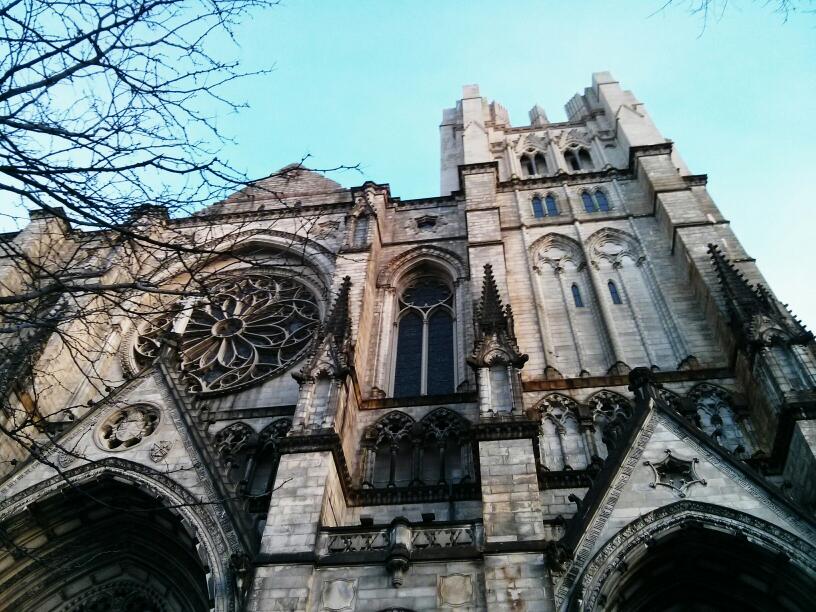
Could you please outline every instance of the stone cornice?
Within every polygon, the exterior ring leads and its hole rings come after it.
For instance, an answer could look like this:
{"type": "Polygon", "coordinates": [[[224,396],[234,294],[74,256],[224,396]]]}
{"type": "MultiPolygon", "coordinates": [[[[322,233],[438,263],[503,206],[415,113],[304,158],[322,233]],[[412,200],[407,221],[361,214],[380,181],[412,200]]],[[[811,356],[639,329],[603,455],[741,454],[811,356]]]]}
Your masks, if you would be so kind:
{"type": "MultiPolygon", "coordinates": [[[[563,390],[600,387],[628,386],[629,382],[628,375],[605,375],[571,378],[543,379],[526,380],[522,382],[524,392],[563,390]]],[[[654,381],[660,383],[667,383],[701,381],[715,379],[727,379],[735,377],[733,373],[729,368],[704,368],[706,369],[653,372],[654,381]]]]}

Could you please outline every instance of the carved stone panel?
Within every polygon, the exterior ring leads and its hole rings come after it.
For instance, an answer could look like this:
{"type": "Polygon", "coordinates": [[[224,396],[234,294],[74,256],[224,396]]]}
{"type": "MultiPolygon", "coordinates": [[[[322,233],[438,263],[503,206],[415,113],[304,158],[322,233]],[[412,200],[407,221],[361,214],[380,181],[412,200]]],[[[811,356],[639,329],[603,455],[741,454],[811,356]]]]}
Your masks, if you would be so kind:
{"type": "Polygon", "coordinates": [[[455,608],[465,606],[473,602],[473,584],[471,575],[459,574],[451,574],[446,576],[439,576],[437,585],[438,593],[438,599],[440,607],[448,607],[455,608]]]}
{"type": "Polygon", "coordinates": [[[338,611],[353,610],[357,587],[357,580],[345,579],[335,579],[324,582],[322,591],[321,606],[320,610],[334,612],[338,611]]]}

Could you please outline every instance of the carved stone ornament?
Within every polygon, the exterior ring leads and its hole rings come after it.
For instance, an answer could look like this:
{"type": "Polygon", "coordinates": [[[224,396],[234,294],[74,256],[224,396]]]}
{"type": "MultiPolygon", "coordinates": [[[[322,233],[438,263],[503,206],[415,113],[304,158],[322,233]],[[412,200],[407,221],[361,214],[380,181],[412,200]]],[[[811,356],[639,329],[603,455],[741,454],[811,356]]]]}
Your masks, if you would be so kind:
{"type": "Polygon", "coordinates": [[[173,445],[172,441],[161,440],[154,443],[150,449],[150,458],[154,463],[158,463],[164,460],[173,445]]]}
{"type": "Polygon", "coordinates": [[[698,483],[704,485],[708,484],[696,474],[695,466],[699,461],[696,457],[689,460],[681,459],[673,455],[671,450],[666,449],[666,458],[656,464],[646,460],[643,465],[651,467],[654,473],[654,482],[649,485],[653,488],[663,486],[674,490],[680,498],[684,498],[689,487],[698,483]]]}
{"type": "Polygon", "coordinates": [[[160,412],[152,406],[138,404],[115,410],[108,418],[104,420],[97,430],[96,440],[100,447],[108,451],[122,451],[133,447],[140,443],[143,439],[153,434],[160,420],[160,412]]]}
{"type": "MultiPolygon", "coordinates": [[[[320,321],[320,312],[314,291],[299,278],[271,272],[242,272],[214,276],[206,285],[206,296],[197,302],[180,309],[180,313],[190,315],[185,328],[177,330],[181,337],[180,348],[181,367],[190,391],[202,395],[213,395],[236,391],[286,371],[303,357],[310,346],[320,321]]],[[[176,323],[168,316],[157,318],[139,333],[134,343],[135,360],[142,364],[152,362],[158,354],[162,337],[176,323]]]]}
{"type": "Polygon", "coordinates": [[[216,452],[226,460],[234,457],[242,450],[249,445],[254,432],[247,424],[240,423],[234,423],[219,431],[215,436],[214,441],[214,445],[216,452]]]}
{"type": "Polygon", "coordinates": [[[321,611],[327,611],[336,612],[354,609],[354,603],[357,587],[357,580],[345,579],[337,579],[324,582],[322,592],[321,611]]]}
{"type": "Polygon", "coordinates": [[[464,606],[472,602],[473,598],[473,589],[472,576],[463,574],[453,574],[445,576],[439,576],[437,585],[439,602],[442,606],[454,608],[464,606]]]}

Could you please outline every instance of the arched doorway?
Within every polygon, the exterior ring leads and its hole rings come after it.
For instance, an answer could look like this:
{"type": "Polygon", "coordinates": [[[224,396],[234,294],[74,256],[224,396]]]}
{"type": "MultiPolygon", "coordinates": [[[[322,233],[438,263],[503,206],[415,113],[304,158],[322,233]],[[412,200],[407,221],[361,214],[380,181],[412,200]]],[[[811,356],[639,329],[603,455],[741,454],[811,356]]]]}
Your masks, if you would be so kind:
{"type": "Polygon", "coordinates": [[[23,510],[3,521],[0,530],[4,545],[0,553],[0,610],[34,610],[46,612],[207,612],[213,607],[207,581],[210,570],[191,526],[177,510],[169,508],[153,495],[120,478],[103,473],[96,479],[65,487],[39,500],[28,503],[23,510]]]}
{"type": "Polygon", "coordinates": [[[604,547],[591,562],[572,603],[575,610],[602,610],[609,612],[764,612],[768,610],[798,612],[816,610],[816,580],[814,548],[795,536],[759,519],[728,509],[696,502],[679,502],[634,521],[610,541],[620,543],[604,547]]]}

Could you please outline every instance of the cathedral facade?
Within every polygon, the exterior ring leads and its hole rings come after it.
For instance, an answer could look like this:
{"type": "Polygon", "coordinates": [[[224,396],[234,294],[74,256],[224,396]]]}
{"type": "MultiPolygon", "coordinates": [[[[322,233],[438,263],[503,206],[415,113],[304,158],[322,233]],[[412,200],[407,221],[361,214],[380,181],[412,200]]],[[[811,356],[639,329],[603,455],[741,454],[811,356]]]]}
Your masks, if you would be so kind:
{"type": "MultiPolygon", "coordinates": [[[[76,407],[33,457],[4,442],[0,486],[0,610],[80,612],[487,610],[576,610],[816,610],[816,348],[812,336],[772,293],[706,190],[706,176],[689,173],[672,142],[661,135],[642,104],[607,73],[597,73],[587,89],[567,102],[567,122],[551,123],[541,107],[531,109],[529,125],[511,126],[506,110],[469,85],[441,123],[441,196],[401,201],[382,183],[346,188],[320,174],[293,166],[188,218],[172,219],[150,210],[137,223],[159,243],[171,235],[204,235],[211,255],[199,268],[197,297],[174,295],[163,313],[152,316],[147,297],[88,324],[104,330],[105,347],[95,365],[106,381],[96,386],[45,337],[41,355],[63,382],[42,399],[56,415],[67,404],[76,407]]],[[[12,239],[34,257],[44,239],[69,252],[75,233],[55,216],[39,213],[12,239]]],[[[116,262],[105,278],[116,278],[138,252],[95,252],[94,261],[116,262]]],[[[167,287],[186,286],[191,270],[171,265],[160,274],[167,287]]]]}

